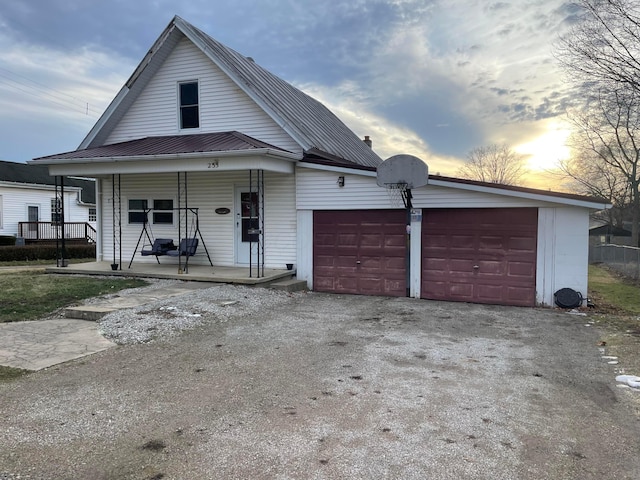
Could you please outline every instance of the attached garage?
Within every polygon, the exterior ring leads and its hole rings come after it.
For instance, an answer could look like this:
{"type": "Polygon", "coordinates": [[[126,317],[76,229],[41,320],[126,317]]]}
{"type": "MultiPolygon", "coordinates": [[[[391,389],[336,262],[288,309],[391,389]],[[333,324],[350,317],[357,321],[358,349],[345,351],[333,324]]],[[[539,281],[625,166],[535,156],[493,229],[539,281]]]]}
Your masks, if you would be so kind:
{"type": "Polygon", "coordinates": [[[534,306],[536,299],[536,273],[538,208],[479,208],[475,209],[423,209],[422,226],[422,266],[421,297],[426,299],[523,306],[534,306]]]}
{"type": "Polygon", "coordinates": [[[310,289],[326,292],[403,296],[426,299],[520,306],[553,306],[555,292],[562,288],[570,288],[587,296],[588,264],[588,228],[589,212],[609,207],[605,201],[588,197],[521,187],[498,185],[431,175],[427,185],[412,189],[412,207],[409,215],[377,184],[375,171],[305,163],[296,169],[297,247],[297,278],[307,280],[310,289]]]}
{"type": "Polygon", "coordinates": [[[357,210],[355,211],[315,211],[313,217],[313,279],[314,290],[323,292],[393,296],[407,296],[406,273],[407,249],[406,223],[408,214],[403,210],[357,210]]]}

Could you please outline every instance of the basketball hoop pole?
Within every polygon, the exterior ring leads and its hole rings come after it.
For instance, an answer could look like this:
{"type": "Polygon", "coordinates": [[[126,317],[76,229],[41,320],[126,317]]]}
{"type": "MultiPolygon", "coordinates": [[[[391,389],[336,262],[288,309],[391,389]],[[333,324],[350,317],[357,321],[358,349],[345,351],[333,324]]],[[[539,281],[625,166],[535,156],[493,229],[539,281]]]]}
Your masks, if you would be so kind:
{"type": "Polygon", "coordinates": [[[386,188],[390,203],[392,208],[399,208],[403,205],[406,212],[406,229],[405,233],[406,241],[406,296],[411,297],[411,229],[413,205],[412,200],[413,196],[411,189],[421,187],[428,184],[428,167],[423,161],[414,156],[401,154],[390,157],[376,167],[376,181],[378,186],[386,188]]]}

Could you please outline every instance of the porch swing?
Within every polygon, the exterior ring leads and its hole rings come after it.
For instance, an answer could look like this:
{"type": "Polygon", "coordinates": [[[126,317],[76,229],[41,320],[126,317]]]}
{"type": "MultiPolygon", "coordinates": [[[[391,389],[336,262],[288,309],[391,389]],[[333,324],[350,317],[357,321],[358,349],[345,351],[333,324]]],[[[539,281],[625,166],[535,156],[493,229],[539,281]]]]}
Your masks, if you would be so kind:
{"type": "Polygon", "coordinates": [[[159,257],[164,256],[177,257],[178,261],[179,273],[188,273],[188,266],[189,258],[195,255],[199,244],[201,243],[211,267],[213,266],[208,250],[201,233],[199,225],[198,208],[186,207],[179,207],[171,210],[177,211],[179,216],[181,212],[184,212],[185,218],[186,236],[182,237],[181,219],[178,223],[179,246],[176,246],[173,239],[167,238],[153,238],[153,233],[148,221],[149,213],[153,212],[153,208],[149,208],[144,211],[143,226],[131,259],[129,265],[130,269],[141,242],[144,242],[140,251],[141,256],[155,256],[157,263],[160,264],[159,257]],[[191,213],[191,222],[189,226],[187,217],[191,213]]]}

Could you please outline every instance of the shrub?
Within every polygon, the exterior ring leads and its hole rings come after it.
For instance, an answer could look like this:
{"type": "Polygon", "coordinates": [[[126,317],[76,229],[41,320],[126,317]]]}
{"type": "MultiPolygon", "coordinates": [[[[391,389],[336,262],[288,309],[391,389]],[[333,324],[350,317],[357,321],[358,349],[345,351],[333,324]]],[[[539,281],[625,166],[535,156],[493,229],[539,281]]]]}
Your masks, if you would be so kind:
{"type": "Polygon", "coordinates": [[[0,246],[11,246],[15,245],[16,241],[16,237],[11,235],[0,235],[0,246]]]}
{"type": "MultiPolygon", "coordinates": [[[[8,246],[4,246],[0,247],[0,261],[6,262],[17,261],[26,261],[49,260],[55,261],[57,258],[57,250],[55,245],[45,244],[47,245],[8,246]]],[[[95,258],[96,254],[96,249],[95,245],[72,245],[65,246],[65,259],[82,258],[95,258]]]]}

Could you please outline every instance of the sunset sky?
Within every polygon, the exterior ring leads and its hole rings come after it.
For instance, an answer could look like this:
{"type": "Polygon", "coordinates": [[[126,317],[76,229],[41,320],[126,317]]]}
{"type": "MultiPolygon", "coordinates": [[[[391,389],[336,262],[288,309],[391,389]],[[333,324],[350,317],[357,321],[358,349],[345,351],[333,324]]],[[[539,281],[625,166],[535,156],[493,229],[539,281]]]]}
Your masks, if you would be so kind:
{"type": "Polygon", "coordinates": [[[381,158],[401,153],[414,154],[428,163],[431,172],[454,176],[470,149],[491,143],[506,143],[527,157],[530,170],[529,184],[540,187],[550,184],[539,175],[570,154],[565,144],[570,132],[564,118],[572,99],[552,52],[554,41],[576,21],[576,9],[563,0],[480,1],[476,0],[196,0],[185,2],[162,0],[3,0],[0,6],[0,160],[21,161],[75,149],[170,20],[176,14],[311,95],[331,109],[359,136],[370,135],[381,158]]]}

